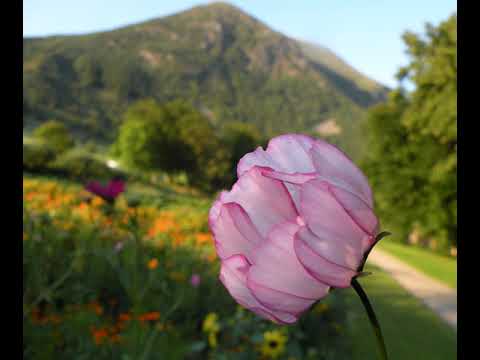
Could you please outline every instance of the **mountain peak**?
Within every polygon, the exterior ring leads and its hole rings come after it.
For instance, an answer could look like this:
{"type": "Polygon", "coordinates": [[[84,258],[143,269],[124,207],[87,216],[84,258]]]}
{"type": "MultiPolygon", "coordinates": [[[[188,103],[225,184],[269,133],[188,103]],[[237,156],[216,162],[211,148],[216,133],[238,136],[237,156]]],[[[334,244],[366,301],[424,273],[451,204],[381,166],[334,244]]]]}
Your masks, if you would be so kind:
{"type": "Polygon", "coordinates": [[[214,1],[203,5],[197,6],[192,9],[206,9],[214,11],[224,11],[241,13],[246,14],[246,12],[240,8],[230,3],[222,1],[214,1]]]}
{"type": "Polygon", "coordinates": [[[76,128],[82,128],[87,137],[94,132],[108,141],[122,114],[131,102],[151,97],[162,103],[177,98],[189,99],[200,108],[209,109],[214,115],[215,127],[232,120],[254,123],[263,133],[271,135],[282,132],[312,130],[324,120],[333,119],[342,130],[338,136],[347,139],[353,134],[365,108],[378,101],[380,91],[374,86],[366,86],[361,76],[324,49],[317,50],[270,28],[266,24],[233,5],[223,2],[214,2],[199,6],[165,17],[123,27],[114,30],[80,36],[67,36],[24,41],[23,73],[24,77],[24,113],[28,123],[40,122],[50,118],[59,118],[76,128]]]}

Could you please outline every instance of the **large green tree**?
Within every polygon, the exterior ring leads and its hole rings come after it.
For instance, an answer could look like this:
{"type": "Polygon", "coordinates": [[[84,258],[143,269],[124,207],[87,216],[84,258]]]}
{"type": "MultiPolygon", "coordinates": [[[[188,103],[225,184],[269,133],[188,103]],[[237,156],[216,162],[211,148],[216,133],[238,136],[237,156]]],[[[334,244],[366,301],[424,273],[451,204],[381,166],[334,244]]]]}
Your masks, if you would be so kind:
{"type": "Polygon", "coordinates": [[[398,71],[400,86],[391,93],[386,103],[376,106],[370,111],[367,123],[368,150],[366,159],[363,165],[368,174],[375,192],[376,205],[386,225],[394,228],[399,238],[406,239],[408,234],[415,230],[424,240],[434,247],[446,248],[447,244],[456,245],[456,219],[457,118],[456,103],[457,81],[457,57],[456,46],[457,42],[456,13],[436,27],[427,23],[424,36],[407,32],[403,37],[408,49],[410,63],[398,71]],[[413,86],[413,91],[407,91],[403,85],[406,81],[413,86]]]}
{"type": "Polygon", "coordinates": [[[113,151],[126,165],[143,170],[161,170],[169,172],[183,171],[187,173],[192,184],[211,190],[225,183],[225,177],[228,172],[228,158],[226,150],[222,147],[220,141],[208,119],[199,112],[190,104],[183,100],[177,100],[161,105],[150,99],[139,101],[130,106],[126,112],[116,141],[113,145],[113,151]]]}

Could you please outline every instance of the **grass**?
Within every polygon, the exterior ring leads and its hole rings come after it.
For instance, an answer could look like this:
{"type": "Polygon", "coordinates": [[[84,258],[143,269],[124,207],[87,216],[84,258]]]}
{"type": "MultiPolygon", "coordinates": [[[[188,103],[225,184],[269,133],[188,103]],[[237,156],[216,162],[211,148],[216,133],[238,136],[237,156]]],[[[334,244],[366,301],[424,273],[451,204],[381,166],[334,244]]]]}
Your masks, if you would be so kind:
{"type": "Polygon", "coordinates": [[[455,259],[433,253],[429,251],[417,247],[409,246],[393,242],[385,241],[378,244],[378,248],[387,252],[429,276],[444,283],[452,288],[456,288],[456,269],[457,263],[455,259]]]}
{"type": "MultiPolygon", "coordinates": [[[[447,360],[456,359],[456,333],[434,313],[417,299],[410,295],[382,270],[372,266],[367,266],[366,271],[373,271],[372,275],[358,280],[367,293],[374,308],[382,328],[390,360],[420,359],[425,360],[447,360]]],[[[352,360],[377,359],[376,340],[374,334],[362,304],[353,289],[349,288],[343,291],[349,312],[346,329],[347,334],[352,346],[352,360]]]]}

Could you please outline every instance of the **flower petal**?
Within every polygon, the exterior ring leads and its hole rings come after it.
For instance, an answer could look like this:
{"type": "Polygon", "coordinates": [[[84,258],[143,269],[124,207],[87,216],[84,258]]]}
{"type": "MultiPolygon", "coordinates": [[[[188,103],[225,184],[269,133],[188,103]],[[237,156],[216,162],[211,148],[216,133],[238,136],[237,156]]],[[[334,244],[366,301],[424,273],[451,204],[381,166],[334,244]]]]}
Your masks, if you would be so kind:
{"type": "Polygon", "coordinates": [[[237,169],[237,173],[239,177],[244,173],[254,166],[270,167],[275,170],[289,173],[306,172],[311,172],[315,170],[309,151],[314,141],[314,139],[304,135],[292,134],[286,134],[271,139],[265,151],[260,147],[253,152],[246,154],[239,162],[237,169]]]}
{"type": "Polygon", "coordinates": [[[297,211],[288,191],[285,186],[281,181],[269,178],[262,174],[262,168],[255,166],[241,176],[235,184],[230,192],[226,194],[223,199],[224,202],[234,202],[240,205],[246,212],[257,229],[260,234],[265,237],[274,225],[287,220],[294,220],[298,215],[297,211]]]}
{"type": "Polygon", "coordinates": [[[309,173],[288,173],[272,170],[274,169],[266,169],[262,171],[265,176],[274,179],[280,180],[284,183],[295,205],[297,210],[300,208],[300,191],[301,187],[300,185],[308,181],[317,177],[317,172],[309,173]]]}
{"type": "MultiPolygon", "coordinates": [[[[347,267],[338,264],[331,261],[312,250],[310,243],[323,240],[317,238],[305,225],[299,229],[294,238],[294,247],[296,255],[299,261],[314,278],[324,283],[336,288],[345,288],[350,286],[352,277],[356,275],[357,272],[347,267]]],[[[346,252],[345,257],[352,256],[355,254],[347,254],[346,252]]],[[[341,254],[337,254],[337,258],[343,255],[341,254]]],[[[345,263],[350,261],[344,260],[345,263]]]]}
{"type": "Polygon", "coordinates": [[[208,222],[211,229],[213,223],[215,222],[218,217],[219,216],[221,207],[223,203],[224,198],[228,192],[226,191],[222,191],[214,202],[212,206],[209,211],[208,222]]]}
{"type": "Polygon", "coordinates": [[[346,154],[336,147],[318,139],[311,148],[310,153],[314,165],[316,170],[320,176],[328,181],[337,185],[342,186],[355,193],[371,207],[373,207],[373,203],[372,192],[367,179],[360,169],[350,160],[346,154]]]}
{"type": "Polygon", "coordinates": [[[296,322],[299,318],[294,315],[289,313],[276,311],[267,308],[258,302],[252,294],[246,285],[247,278],[247,274],[251,265],[243,255],[235,255],[222,261],[220,273],[220,279],[230,294],[239,304],[265,318],[276,322],[288,324],[296,322]]]}
{"type": "Polygon", "coordinates": [[[294,250],[293,243],[294,236],[300,225],[294,223],[286,222],[275,227],[269,235],[267,241],[262,243],[253,251],[252,264],[247,277],[247,285],[257,299],[263,304],[272,309],[298,314],[304,311],[317,300],[325,296],[328,292],[329,287],[312,277],[304,268],[298,260],[294,250]]]}
{"type": "MultiPolygon", "coordinates": [[[[379,222],[372,208],[357,195],[342,188],[331,185],[329,188],[331,193],[359,227],[366,233],[371,236],[373,241],[379,227],[379,222]]],[[[370,241],[363,246],[371,246],[370,241]]]]}
{"type": "Polygon", "coordinates": [[[254,247],[262,241],[262,238],[248,216],[243,208],[239,205],[235,203],[225,203],[220,206],[218,217],[212,221],[210,226],[215,240],[215,244],[218,256],[222,259],[229,257],[236,254],[243,254],[247,259],[251,259],[251,252],[254,247]]]}
{"type": "Polygon", "coordinates": [[[371,234],[366,233],[338,201],[332,192],[333,186],[327,182],[317,179],[308,182],[303,185],[301,191],[301,200],[300,213],[304,221],[315,236],[305,238],[305,241],[313,251],[328,260],[334,263],[351,269],[356,270],[363,258],[364,253],[372,243],[372,238],[371,234]]]}

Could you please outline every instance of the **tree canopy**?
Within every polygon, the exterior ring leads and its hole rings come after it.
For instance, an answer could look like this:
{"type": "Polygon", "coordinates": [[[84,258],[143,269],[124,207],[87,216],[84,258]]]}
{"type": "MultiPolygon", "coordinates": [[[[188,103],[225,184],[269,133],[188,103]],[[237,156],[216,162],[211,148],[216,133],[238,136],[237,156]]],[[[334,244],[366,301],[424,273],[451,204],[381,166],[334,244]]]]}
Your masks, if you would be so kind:
{"type": "Polygon", "coordinates": [[[33,134],[35,138],[41,141],[50,147],[56,154],[62,153],[74,146],[74,141],[72,136],[64,124],[58,121],[54,120],[50,120],[37,127],[33,134]]]}
{"type": "Polygon", "coordinates": [[[448,245],[456,246],[457,214],[456,210],[457,128],[456,94],[457,90],[457,45],[456,13],[436,27],[427,23],[425,36],[408,32],[402,36],[407,47],[410,63],[400,69],[397,76],[400,81],[399,87],[391,93],[386,102],[373,108],[369,114],[366,125],[366,135],[368,139],[367,154],[363,166],[368,175],[374,189],[377,208],[386,226],[391,226],[399,239],[406,239],[409,233],[416,231],[426,244],[434,248],[444,248],[448,245]],[[415,87],[411,92],[407,91],[404,86],[404,82],[409,82],[415,87]]]}

